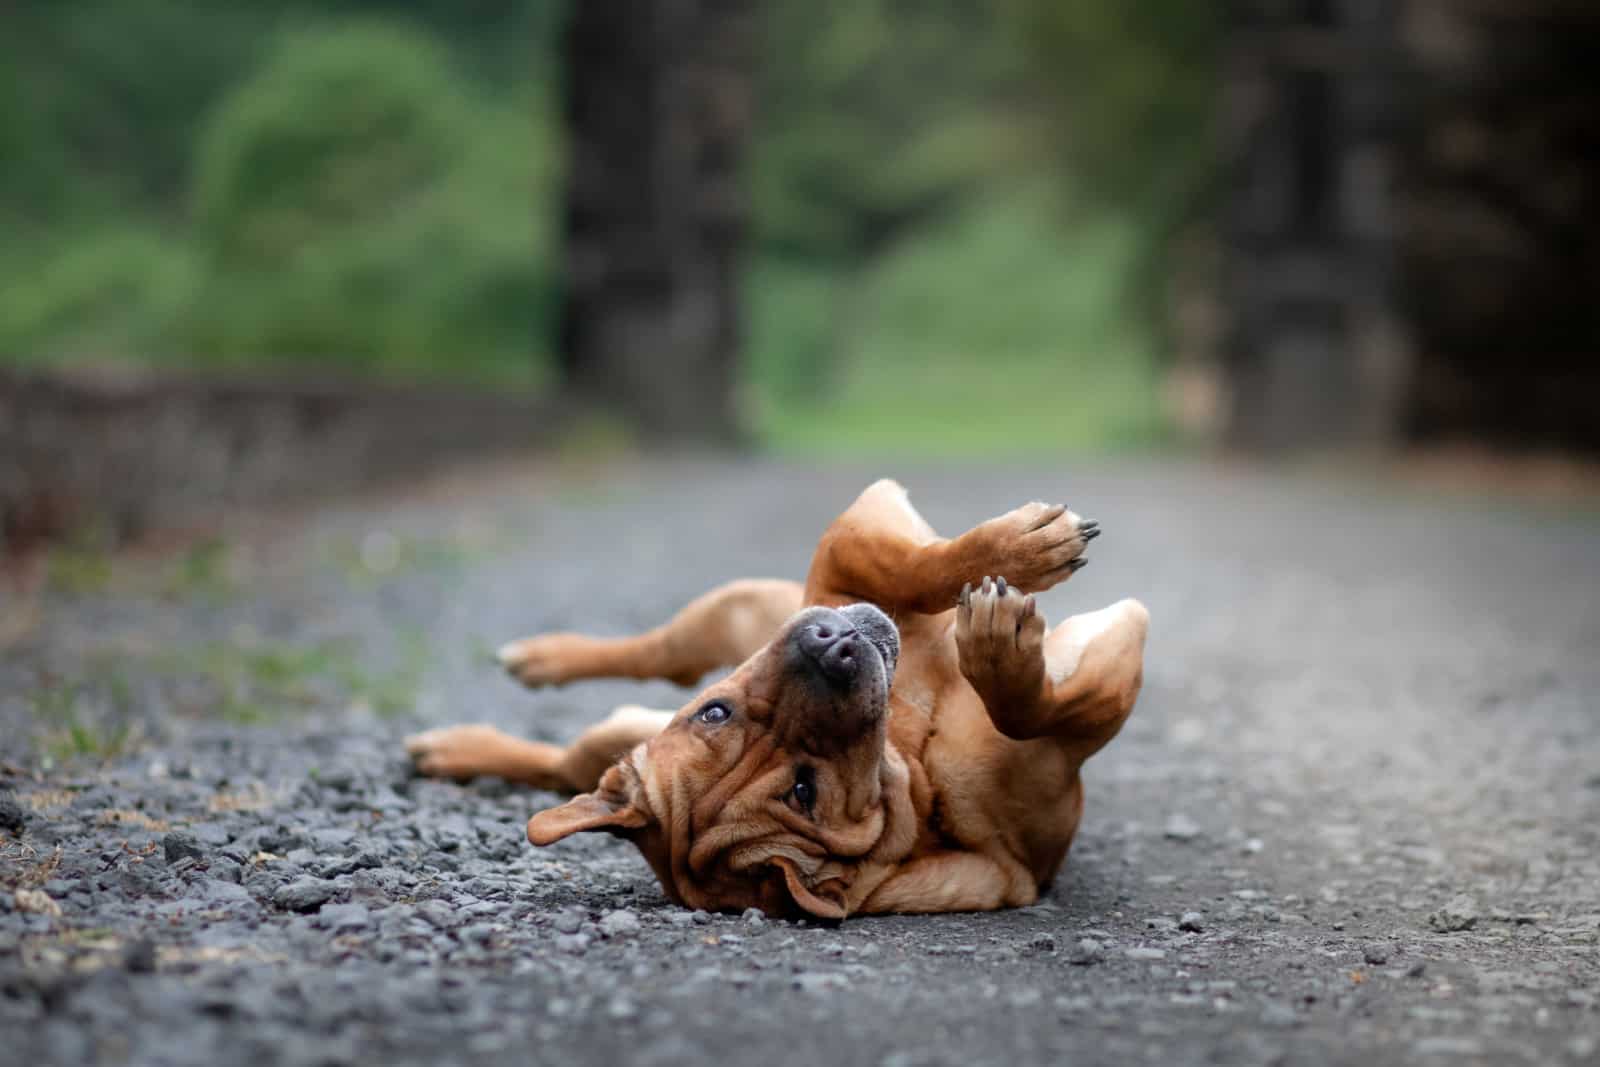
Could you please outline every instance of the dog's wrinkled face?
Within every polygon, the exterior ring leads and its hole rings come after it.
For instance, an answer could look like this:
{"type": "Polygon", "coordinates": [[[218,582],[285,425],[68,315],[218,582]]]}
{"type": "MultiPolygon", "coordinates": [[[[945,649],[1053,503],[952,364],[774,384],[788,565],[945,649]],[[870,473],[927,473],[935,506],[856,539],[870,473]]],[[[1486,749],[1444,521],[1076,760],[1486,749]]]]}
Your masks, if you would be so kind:
{"type": "Polygon", "coordinates": [[[888,799],[905,767],[886,757],[887,702],[900,643],[894,624],[868,603],[838,610],[816,607],[800,612],[767,647],[683,708],[662,733],[610,769],[596,791],[534,816],[527,831],[532,843],[543,846],[580,830],[601,830],[627,836],[641,848],[669,895],[685,906],[732,911],[755,905],[770,914],[792,913],[796,906],[813,915],[840,918],[848,911],[847,894],[857,867],[882,843],[889,826],[888,799]]]}

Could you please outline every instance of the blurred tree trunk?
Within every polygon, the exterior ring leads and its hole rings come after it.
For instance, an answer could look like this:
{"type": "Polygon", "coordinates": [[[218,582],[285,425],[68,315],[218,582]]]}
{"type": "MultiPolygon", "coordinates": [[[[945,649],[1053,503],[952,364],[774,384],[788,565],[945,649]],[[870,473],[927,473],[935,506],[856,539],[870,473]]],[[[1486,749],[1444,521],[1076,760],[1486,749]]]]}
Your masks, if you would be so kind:
{"type": "Polygon", "coordinates": [[[1406,146],[1403,265],[1414,311],[1419,361],[1410,424],[1417,439],[1479,438],[1508,444],[1600,448],[1600,212],[1600,169],[1595,162],[1600,125],[1600,5],[1582,0],[1521,0],[1515,3],[1408,0],[1407,46],[1419,73],[1420,134],[1406,146]]]}
{"type": "Polygon", "coordinates": [[[756,52],[756,0],[583,0],[573,5],[566,39],[569,182],[565,219],[566,288],[560,326],[561,365],[567,385],[579,396],[625,415],[651,435],[730,442],[742,435],[735,395],[739,343],[738,261],[745,229],[745,200],[739,175],[752,112],[753,64],[756,52]]]}
{"type": "Polygon", "coordinates": [[[1399,434],[1409,356],[1395,302],[1392,190],[1394,115],[1395,5],[1378,0],[1298,0],[1286,4],[1256,0],[1235,5],[1226,79],[1225,149],[1229,155],[1232,194],[1225,220],[1226,267],[1224,289],[1233,320],[1225,352],[1232,401],[1228,429],[1234,443],[1258,449],[1384,444],[1399,434]]]}

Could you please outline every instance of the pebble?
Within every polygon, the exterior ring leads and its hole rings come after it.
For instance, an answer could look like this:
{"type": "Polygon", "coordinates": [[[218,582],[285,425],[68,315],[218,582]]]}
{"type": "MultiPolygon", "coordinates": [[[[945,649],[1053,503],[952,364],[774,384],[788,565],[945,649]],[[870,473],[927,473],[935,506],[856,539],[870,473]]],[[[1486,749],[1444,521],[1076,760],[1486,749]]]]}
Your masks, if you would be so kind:
{"type": "Polygon", "coordinates": [[[1439,909],[1428,916],[1427,921],[1431,928],[1440,932],[1459,932],[1472,929],[1478,922],[1480,915],[1476,902],[1470,897],[1460,893],[1439,909]]]}
{"type": "Polygon", "coordinates": [[[1188,911],[1181,915],[1178,925],[1179,930],[1187,932],[1201,932],[1204,927],[1204,919],[1200,912],[1188,911]]]}
{"type": "Polygon", "coordinates": [[[1101,941],[1091,938],[1083,938],[1075,946],[1068,961],[1076,965],[1085,966],[1101,963],[1105,957],[1105,946],[1101,941]]]}
{"type": "Polygon", "coordinates": [[[273,894],[273,903],[281,909],[299,912],[314,912],[333,896],[337,888],[334,883],[315,878],[305,877],[279,887],[273,894]]]}
{"type": "Polygon", "coordinates": [[[26,809],[18,802],[13,794],[9,792],[0,793],[0,829],[15,834],[20,834],[26,827],[28,816],[26,809]]]}
{"type": "Polygon", "coordinates": [[[559,950],[574,955],[582,955],[591,942],[590,935],[583,933],[572,933],[570,934],[558,934],[555,940],[556,946],[559,950]]]}
{"type": "Polygon", "coordinates": [[[166,833],[162,840],[162,845],[165,858],[169,865],[175,864],[184,859],[199,861],[205,859],[205,852],[197,838],[192,834],[176,831],[166,833]]]}
{"type": "Polygon", "coordinates": [[[1281,1028],[1297,1026],[1301,1021],[1293,1009],[1289,1006],[1280,1002],[1274,1001],[1268,1003],[1263,1009],[1260,1016],[1260,1022],[1267,1027],[1281,1028]]]}
{"type": "Polygon", "coordinates": [[[1033,951],[1051,953],[1057,951],[1058,945],[1056,937],[1052,934],[1045,932],[1041,932],[1033,936],[1028,943],[1028,948],[1033,951]]]}
{"type": "Polygon", "coordinates": [[[642,927],[641,921],[633,911],[626,909],[618,909],[607,912],[599,922],[600,931],[608,938],[629,937],[638,934],[642,927]]]}
{"type": "Polygon", "coordinates": [[[553,924],[557,932],[563,934],[575,934],[581,929],[586,917],[582,910],[574,908],[567,908],[558,913],[555,917],[553,924]]]}
{"type": "Polygon", "coordinates": [[[1164,949],[1142,946],[1125,948],[1124,953],[1128,959],[1142,961],[1152,961],[1166,959],[1167,953],[1164,949]]]}
{"type": "Polygon", "coordinates": [[[1164,835],[1170,839],[1187,842],[1194,839],[1202,834],[1202,828],[1188,816],[1182,813],[1178,813],[1171,816],[1167,821],[1164,828],[1164,835]]]}
{"type": "Polygon", "coordinates": [[[1363,957],[1365,962],[1370,965],[1377,966],[1387,964],[1389,957],[1388,951],[1380,945],[1369,945],[1364,950],[1363,957]]]}
{"type": "Polygon", "coordinates": [[[335,934],[366,929],[371,923],[370,911],[365,905],[358,903],[345,903],[326,906],[318,913],[316,925],[332,930],[335,934]]]}
{"type": "Polygon", "coordinates": [[[766,918],[763,912],[759,908],[751,907],[745,910],[740,917],[747,926],[758,927],[764,926],[766,922],[766,918]]]}
{"type": "Polygon", "coordinates": [[[62,916],[62,911],[58,903],[42,890],[18,888],[12,896],[17,911],[27,914],[45,915],[53,918],[62,916]]]}
{"type": "Polygon", "coordinates": [[[1417,1040],[1412,1046],[1412,1054],[1419,1056],[1441,1055],[1448,1056],[1480,1056],[1484,1053],[1482,1043],[1474,1039],[1444,1036],[1434,1036],[1417,1040]]]}
{"type": "Polygon", "coordinates": [[[842,974],[822,972],[803,972],[794,976],[792,981],[795,988],[810,994],[819,994],[849,986],[848,979],[842,974]]]}

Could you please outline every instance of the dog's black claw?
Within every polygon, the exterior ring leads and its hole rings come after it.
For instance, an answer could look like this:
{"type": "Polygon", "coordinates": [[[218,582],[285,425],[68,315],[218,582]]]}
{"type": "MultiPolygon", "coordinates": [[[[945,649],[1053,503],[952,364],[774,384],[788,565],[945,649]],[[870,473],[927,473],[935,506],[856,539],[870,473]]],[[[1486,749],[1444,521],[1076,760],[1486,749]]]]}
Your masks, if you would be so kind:
{"type": "Polygon", "coordinates": [[[1098,529],[1101,524],[1096,520],[1084,520],[1079,525],[1080,531],[1086,531],[1098,529]]]}
{"type": "Polygon", "coordinates": [[[1074,573],[1088,564],[1088,559],[1080,557],[1073,560],[1068,564],[1069,572],[1074,573]]]}
{"type": "Polygon", "coordinates": [[[1101,530],[1092,527],[1080,531],[1082,538],[1085,542],[1091,541],[1101,535],[1101,530]]]}
{"type": "Polygon", "coordinates": [[[1006,580],[1003,576],[997,577],[997,592],[1000,597],[1005,597],[1007,592],[1007,584],[1006,580]]]}

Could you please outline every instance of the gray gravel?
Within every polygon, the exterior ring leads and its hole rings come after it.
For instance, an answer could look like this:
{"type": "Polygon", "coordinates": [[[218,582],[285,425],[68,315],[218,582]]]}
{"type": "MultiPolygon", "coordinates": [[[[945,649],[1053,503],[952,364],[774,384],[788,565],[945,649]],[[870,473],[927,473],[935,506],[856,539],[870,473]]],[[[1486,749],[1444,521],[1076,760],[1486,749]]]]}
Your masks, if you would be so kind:
{"type": "Polygon", "coordinates": [[[504,469],[401,501],[364,501],[232,540],[225,558],[119,568],[109,586],[62,576],[33,639],[0,661],[0,1025],[7,1064],[700,1062],[827,1063],[1600,1063],[1600,517],[1457,499],[1415,500],[1356,483],[1151,463],[1097,462],[1022,469],[814,469],[776,464],[677,463],[597,473],[504,469]],[[487,781],[465,786],[410,778],[397,741],[417,725],[486,720],[534,737],[566,738],[615,702],[680,703],[675,687],[608,682],[524,695],[485,662],[500,640],[542,628],[638,629],[727,576],[801,573],[820,527],[877,473],[896,473],[934,524],[951,531],[1029,498],[1062,499],[1105,526],[1089,569],[1042,600],[1052,618],[1136,594],[1154,613],[1144,696],[1124,735],[1091,764],[1084,827],[1056,887],[1036,907],[993,915],[857,919],[835,926],[683,911],[670,906],[631,847],[597,836],[535,851],[521,836],[529,812],[556,799],[487,781]]]}

